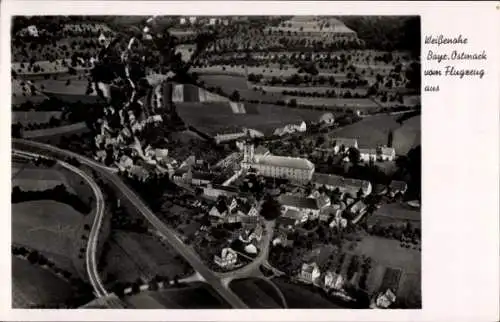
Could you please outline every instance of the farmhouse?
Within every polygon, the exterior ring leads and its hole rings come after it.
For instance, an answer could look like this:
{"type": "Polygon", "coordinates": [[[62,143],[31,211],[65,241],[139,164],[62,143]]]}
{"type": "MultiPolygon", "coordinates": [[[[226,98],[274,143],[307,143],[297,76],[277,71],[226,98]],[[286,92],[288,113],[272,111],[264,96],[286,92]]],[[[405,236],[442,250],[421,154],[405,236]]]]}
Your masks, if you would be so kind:
{"type": "Polygon", "coordinates": [[[407,190],[407,185],[405,182],[401,181],[394,180],[390,182],[389,189],[390,190],[389,194],[392,198],[393,197],[398,194],[404,195],[407,190]]]}
{"type": "Polygon", "coordinates": [[[279,196],[278,200],[282,206],[282,211],[286,217],[289,217],[297,221],[298,220],[302,222],[312,218],[318,218],[320,209],[317,200],[312,198],[306,198],[290,195],[284,195],[279,196]]]}
{"type": "Polygon", "coordinates": [[[215,256],[214,258],[214,262],[219,266],[224,268],[228,268],[232,267],[236,264],[237,260],[237,253],[233,250],[230,248],[224,248],[223,250],[222,248],[221,256],[215,256]]]}
{"type": "Polygon", "coordinates": [[[349,148],[354,148],[358,149],[358,144],[357,139],[347,138],[334,138],[332,139],[333,145],[333,150],[335,154],[340,153],[346,152],[349,148]]]}
{"type": "Polygon", "coordinates": [[[247,170],[251,168],[255,169],[263,176],[290,180],[294,182],[305,183],[310,181],[313,175],[315,167],[313,163],[306,159],[281,156],[277,156],[269,154],[265,155],[256,155],[252,144],[244,146],[244,155],[243,160],[241,163],[242,168],[247,170]]]}
{"type": "Polygon", "coordinates": [[[302,122],[295,124],[288,124],[283,127],[275,129],[274,133],[273,134],[278,136],[282,136],[288,134],[299,132],[302,133],[306,131],[307,129],[306,123],[303,120],[302,122]]]}
{"type": "Polygon", "coordinates": [[[333,289],[338,290],[342,289],[342,288],[344,284],[344,279],[341,274],[338,274],[332,271],[328,271],[325,275],[324,282],[325,287],[328,289],[333,289]]]}
{"type": "Polygon", "coordinates": [[[299,277],[303,280],[310,283],[315,283],[320,277],[321,273],[318,266],[315,262],[311,263],[304,263],[302,266],[301,273],[300,271],[299,277]]]}
{"type": "Polygon", "coordinates": [[[356,197],[360,189],[364,197],[370,194],[372,190],[372,186],[370,182],[365,180],[361,180],[349,178],[345,178],[341,176],[326,174],[319,173],[315,173],[312,177],[312,181],[313,185],[317,188],[324,187],[330,190],[334,190],[339,189],[339,193],[345,194],[347,193],[352,196],[356,197]]]}

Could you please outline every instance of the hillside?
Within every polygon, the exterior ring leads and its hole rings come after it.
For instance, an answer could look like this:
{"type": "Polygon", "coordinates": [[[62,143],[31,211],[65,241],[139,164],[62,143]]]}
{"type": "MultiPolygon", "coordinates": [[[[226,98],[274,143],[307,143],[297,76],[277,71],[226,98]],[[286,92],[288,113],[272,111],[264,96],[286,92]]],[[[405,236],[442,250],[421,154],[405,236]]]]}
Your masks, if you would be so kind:
{"type": "Polygon", "coordinates": [[[417,58],[420,54],[420,40],[421,36],[420,25],[420,16],[341,16],[337,18],[346,24],[346,26],[356,31],[359,38],[365,41],[366,48],[382,50],[408,50],[417,58]]]}

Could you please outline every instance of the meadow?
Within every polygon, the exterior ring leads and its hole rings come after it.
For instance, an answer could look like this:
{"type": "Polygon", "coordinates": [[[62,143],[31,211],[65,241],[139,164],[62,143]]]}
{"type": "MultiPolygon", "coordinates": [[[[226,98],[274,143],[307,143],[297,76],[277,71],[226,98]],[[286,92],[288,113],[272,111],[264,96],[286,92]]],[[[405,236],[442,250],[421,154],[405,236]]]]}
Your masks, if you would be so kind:
{"type": "Polygon", "coordinates": [[[33,308],[39,306],[47,306],[56,307],[63,304],[67,299],[71,298],[73,291],[71,285],[62,279],[45,269],[32,265],[26,260],[17,258],[13,256],[12,259],[12,308],[33,308]]]}

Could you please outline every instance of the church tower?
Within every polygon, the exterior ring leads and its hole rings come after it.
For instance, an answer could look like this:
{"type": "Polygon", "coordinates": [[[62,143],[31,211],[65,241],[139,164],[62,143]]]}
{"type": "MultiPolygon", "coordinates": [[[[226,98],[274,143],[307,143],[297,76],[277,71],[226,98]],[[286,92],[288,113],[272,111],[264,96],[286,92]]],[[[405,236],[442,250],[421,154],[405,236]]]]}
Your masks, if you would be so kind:
{"type": "Polygon", "coordinates": [[[254,161],[254,146],[253,144],[245,143],[243,147],[244,155],[243,161],[247,163],[253,163],[254,161]]]}

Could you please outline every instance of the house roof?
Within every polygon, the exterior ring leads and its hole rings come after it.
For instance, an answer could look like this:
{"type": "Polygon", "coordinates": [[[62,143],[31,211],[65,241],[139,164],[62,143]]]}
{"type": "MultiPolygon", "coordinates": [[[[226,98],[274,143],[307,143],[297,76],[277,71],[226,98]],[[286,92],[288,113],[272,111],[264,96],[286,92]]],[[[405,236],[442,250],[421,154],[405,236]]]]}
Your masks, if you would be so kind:
{"type": "Polygon", "coordinates": [[[291,218],[283,216],[281,216],[276,219],[276,220],[278,224],[285,226],[289,226],[289,225],[293,226],[295,224],[295,220],[294,220],[291,218]]]}
{"type": "Polygon", "coordinates": [[[346,147],[357,147],[358,143],[357,144],[357,139],[349,138],[333,138],[334,146],[340,146],[344,145],[346,147]]]}
{"type": "Polygon", "coordinates": [[[295,221],[297,220],[301,220],[303,217],[302,213],[301,213],[298,211],[290,209],[289,208],[283,216],[287,218],[289,218],[295,221]]]}
{"type": "Polygon", "coordinates": [[[386,156],[390,156],[395,155],[395,149],[391,147],[381,147],[381,154],[386,156]]]}
{"type": "Polygon", "coordinates": [[[369,154],[374,155],[372,154],[377,154],[377,153],[376,149],[370,148],[360,148],[359,150],[360,154],[369,154]]]}
{"type": "Polygon", "coordinates": [[[290,157],[286,156],[265,155],[263,156],[259,156],[256,160],[258,164],[272,166],[289,168],[305,170],[310,170],[314,169],[314,164],[307,159],[290,157]]]}
{"type": "Polygon", "coordinates": [[[351,206],[351,211],[354,212],[358,212],[366,208],[368,206],[361,200],[359,201],[358,201],[351,206]]]}
{"type": "Polygon", "coordinates": [[[344,187],[344,186],[357,189],[361,188],[365,190],[368,189],[369,181],[350,178],[346,178],[341,176],[329,174],[314,173],[312,179],[313,182],[317,184],[334,186],[337,187],[344,187]]]}
{"type": "Polygon", "coordinates": [[[303,272],[312,273],[314,269],[318,269],[318,267],[316,263],[314,262],[310,263],[303,263],[302,268],[302,270],[303,272]]]}
{"type": "Polygon", "coordinates": [[[287,206],[298,207],[296,208],[311,209],[316,210],[318,209],[318,205],[316,199],[310,198],[305,198],[297,196],[284,194],[277,198],[281,205],[287,206]]]}
{"type": "Polygon", "coordinates": [[[407,187],[407,184],[403,181],[392,180],[389,186],[391,190],[396,191],[406,191],[407,187]]]}

